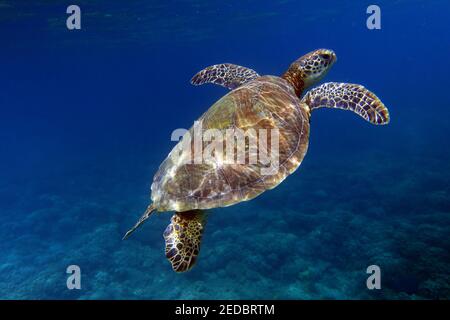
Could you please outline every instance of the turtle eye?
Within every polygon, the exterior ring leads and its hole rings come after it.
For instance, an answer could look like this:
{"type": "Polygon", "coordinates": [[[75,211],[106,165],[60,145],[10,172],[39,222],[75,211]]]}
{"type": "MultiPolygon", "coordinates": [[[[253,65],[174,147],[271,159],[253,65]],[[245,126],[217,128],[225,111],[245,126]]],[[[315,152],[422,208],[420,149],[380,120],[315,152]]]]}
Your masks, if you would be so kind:
{"type": "Polygon", "coordinates": [[[320,56],[324,59],[326,60],[330,59],[330,55],[328,54],[321,54],[320,56]]]}

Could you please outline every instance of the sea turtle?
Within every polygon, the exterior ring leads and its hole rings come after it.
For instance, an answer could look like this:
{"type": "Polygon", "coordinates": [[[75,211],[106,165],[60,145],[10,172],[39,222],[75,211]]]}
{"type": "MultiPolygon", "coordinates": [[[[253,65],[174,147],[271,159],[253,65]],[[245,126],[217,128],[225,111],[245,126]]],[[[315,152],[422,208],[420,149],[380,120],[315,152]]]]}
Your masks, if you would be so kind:
{"type": "Polygon", "coordinates": [[[196,74],[190,82],[195,85],[214,83],[232,90],[208,109],[169,154],[157,171],[151,187],[151,203],[133,228],[126,233],[124,240],[155,211],[176,211],[164,233],[166,255],[176,273],[192,269],[199,253],[201,239],[205,226],[207,209],[228,206],[254,198],[267,190],[274,188],[299,167],[307,151],[309,136],[311,111],[323,107],[351,110],[372,124],[380,125],[389,123],[389,112],[377,96],[360,85],[332,82],[323,84],[303,94],[305,89],[317,83],[329,70],[336,60],[336,55],[332,50],[320,49],[309,53],[294,61],[282,76],[261,76],[253,70],[229,63],[210,66],[196,74]],[[197,147],[206,152],[216,139],[203,139],[199,142],[191,141],[200,122],[199,132],[203,134],[212,131],[226,137],[231,132],[231,140],[220,140],[222,148],[215,148],[207,162],[191,156],[197,147]],[[264,148],[267,155],[269,149],[277,151],[277,167],[263,162],[250,163],[251,156],[262,152],[264,148]],[[239,136],[238,131],[244,131],[245,158],[239,162],[234,158],[239,144],[233,139],[239,136]],[[278,136],[263,134],[261,130],[276,132],[278,136]],[[270,140],[271,146],[261,143],[263,139],[270,140]],[[231,154],[231,162],[222,160],[231,154]],[[277,139],[277,144],[272,144],[277,139]]]}

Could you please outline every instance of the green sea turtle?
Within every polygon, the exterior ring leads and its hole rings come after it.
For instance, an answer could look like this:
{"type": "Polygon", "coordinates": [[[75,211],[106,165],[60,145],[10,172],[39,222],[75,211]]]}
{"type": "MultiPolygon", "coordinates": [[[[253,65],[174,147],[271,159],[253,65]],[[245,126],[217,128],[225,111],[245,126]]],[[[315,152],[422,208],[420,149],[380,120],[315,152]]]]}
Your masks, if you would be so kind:
{"type": "Polygon", "coordinates": [[[222,149],[214,149],[208,162],[196,158],[192,159],[192,154],[197,147],[205,151],[212,145],[213,139],[204,139],[199,142],[191,141],[196,129],[195,124],[170,153],[161,165],[154,178],[151,188],[151,198],[152,202],[133,228],[126,233],[124,240],[155,211],[176,211],[164,233],[166,256],[176,272],[184,272],[192,268],[199,254],[201,239],[206,221],[206,209],[228,206],[254,198],[267,190],[274,188],[299,167],[307,151],[309,136],[311,111],[324,107],[351,110],[372,124],[380,125],[389,123],[389,111],[376,96],[361,85],[345,83],[325,83],[303,94],[305,89],[317,83],[329,70],[336,60],[336,55],[332,50],[320,49],[309,53],[294,61],[282,76],[261,76],[253,70],[232,64],[221,64],[208,67],[198,73],[192,78],[191,83],[197,85],[211,82],[233,90],[220,99],[203,114],[197,123],[201,123],[200,134],[211,130],[226,137],[231,132],[232,140],[221,140],[222,149]],[[278,151],[276,168],[262,161],[249,163],[251,156],[262,152],[263,148],[267,155],[269,149],[278,151]],[[238,148],[234,138],[239,136],[240,132],[244,132],[245,160],[237,162],[234,155],[238,148]],[[232,162],[222,161],[227,154],[231,156],[232,162]],[[271,141],[270,145],[259,143],[264,139],[271,141]],[[278,134],[268,137],[267,130],[278,134]],[[276,140],[277,144],[271,145],[276,140]]]}

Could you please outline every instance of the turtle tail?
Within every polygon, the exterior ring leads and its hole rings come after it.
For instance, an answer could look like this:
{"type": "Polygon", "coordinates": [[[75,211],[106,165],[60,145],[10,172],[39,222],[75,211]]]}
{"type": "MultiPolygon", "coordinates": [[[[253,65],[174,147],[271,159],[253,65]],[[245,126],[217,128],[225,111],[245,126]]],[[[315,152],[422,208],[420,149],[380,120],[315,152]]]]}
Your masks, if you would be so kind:
{"type": "Polygon", "coordinates": [[[343,109],[352,111],[371,123],[377,125],[383,125],[388,124],[390,120],[389,111],[376,95],[361,85],[355,84],[330,82],[322,85],[309,91],[301,101],[308,105],[311,111],[322,107],[343,109]]]}
{"type": "Polygon", "coordinates": [[[206,222],[206,215],[205,211],[199,210],[191,210],[193,211],[178,212],[173,215],[170,223],[164,232],[165,246],[165,253],[167,258],[171,264],[174,271],[179,272],[184,272],[190,270],[194,265],[197,259],[200,249],[201,240],[206,222]]]}

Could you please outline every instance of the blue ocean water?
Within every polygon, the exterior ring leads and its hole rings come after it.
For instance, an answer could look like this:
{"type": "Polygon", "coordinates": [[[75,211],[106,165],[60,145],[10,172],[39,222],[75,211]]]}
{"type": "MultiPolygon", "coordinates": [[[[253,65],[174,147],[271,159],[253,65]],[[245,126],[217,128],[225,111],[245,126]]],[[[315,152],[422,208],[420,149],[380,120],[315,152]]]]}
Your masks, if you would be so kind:
{"type": "Polygon", "coordinates": [[[381,10],[382,30],[368,30],[366,25],[368,1],[133,1],[121,2],[76,0],[82,11],[82,29],[70,31],[65,27],[69,2],[0,0],[0,109],[0,299],[437,299],[450,299],[450,155],[448,141],[450,134],[450,99],[448,88],[450,42],[447,18],[450,7],[449,1],[376,1],[381,10]],[[228,90],[213,86],[192,87],[189,82],[193,74],[212,63],[230,62],[256,69],[261,74],[281,75],[293,60],[307,52],[320,47],[334,49],[339,59],[324,81],[360,83],[376,93],[390,110],[391,124],[381,127],[373,126],[349,112],[328,109],[315,111],[312,117],[310,147],[302,166],[278,187],[249,202],[211,211],[197,266],[188,273],[175,274],[164,256],[163,232],[172,214],[156,214],[126,242],[120,239],[148,205],[152,177],[175,143],[169,140],[173,129],[186,128],[228,90]],[[366,289],[366,267],[375,264],[381,268],[381,290],[366,289]],[[74,264],[81,267],[81,290],[66,289],[67,267],[74,264]]]}

